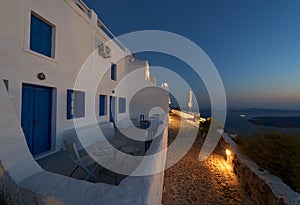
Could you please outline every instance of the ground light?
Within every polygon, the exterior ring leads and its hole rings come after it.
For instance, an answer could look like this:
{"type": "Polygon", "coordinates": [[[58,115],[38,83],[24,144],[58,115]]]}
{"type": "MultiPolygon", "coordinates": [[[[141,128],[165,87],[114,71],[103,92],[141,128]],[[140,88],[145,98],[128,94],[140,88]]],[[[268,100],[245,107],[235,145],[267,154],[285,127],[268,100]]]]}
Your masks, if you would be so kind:
{"type": "Polygon", "coordinates": [[[232,163],[232,154],[231,150],[227,149],[225,151],[226,155],[226,159],[228,163],[232,163]]]}
{"type": "Polygon", "coordinates": [[[227,156],[231,156],[231,151],[228,149],[227,148],[225,152],[227,156]]]}

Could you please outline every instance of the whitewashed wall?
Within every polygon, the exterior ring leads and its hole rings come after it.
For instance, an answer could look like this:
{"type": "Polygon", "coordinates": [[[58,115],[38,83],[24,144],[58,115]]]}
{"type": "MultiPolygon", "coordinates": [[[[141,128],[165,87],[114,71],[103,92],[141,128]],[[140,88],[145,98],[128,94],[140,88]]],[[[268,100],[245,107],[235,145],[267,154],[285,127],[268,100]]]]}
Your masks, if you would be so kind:
{"type": "MultiPolygon", "coordinates": [[[[6,127],[6,129],[2,129],[0,140],[0,198],[4,198],[8,204],[68,204],[72,205],[93,204],[98,204],[109,205],[113,204],[134,205],[148,204],[151,205],[157,205],[161,203],[163,180],[164,176],[162,171],[151,175],[136,177],[137,176],[128,177],[121,182],[118,186],[100,183],[94,184],[83,180],[79,180],[48,172],[44,171],[35,161],[27,148],[24,135],[17,116],[6,92],[3,83],[0,81],[0,109],[1,113],[0,118],[0,127],[6,127]]],[[[167,143],[168,129],[166,125],[161,135],[153,141],[153,146],[150,147],[148,155],[153,154],[166,149],[167,143]]],[[[165,165],[166,152],[160,157],[154,159],[152,169],[163,169],[165,165]]]]}
{"type": "MultiPolygon", "coordinates": [[[[21,118],[22,83],[47,86],[54,88],[54,105],[53,114],[54,118],[53,123],[52,152],[62,148],[62,143],[61,136],[64,130],[74,127],[73,120],[66,120],[66,111],[67,89],[73,89],[79,72],[84,67],[89,67],[84,74],[85,83],[75,86],[80,90],[87,91],[94,87],[100,77],[97,73],[109,68],[112,62],[117,61],[118,76],[124,75],[129,69],[124,67],[130,65],[125,63],[128,59],[116,61],[126,54],[114,44],[109,44],[112,51],[112,58],[105,59],[96,52],[93,56],[90,56],[100,42],[104,42],[109,40],[107,36],[97,25],[97,15],[91,10],[92,20],[80,10],[72,0],[53,0],[49,1],[37,0],[5,0],[0,2],[0,25],[1,29],[0,36],[0,79],[5,79],[9,80],[9,95],[20,121],[21,118]],[[55,46],[54,58],[49,58],[33,51],[29,50],[30,30],[30,19],[31,11],[35,12],[55,26],[55,46]],[[46,80],[42,81],[37,79],[37,73],[43,72],[46,76],[46,80]],[[100,69],[94,65],[101,65],[100,69]]],[[[83,124],[87,124],[96,117],[97,121],[108,120],[109,115],[102,117],[98,117],[99,109],[99,100],[98,94],[114,95],[111,90],[118,82],[110,81],[110,74],[105,76],[105,84],[91,94],[94,99],[92,105],[90,100],[86,100],[86,106],[94,105],[94,109],[86,109],[86,118],[77,120],[83,124]]]]}
{"type": "MultiPolygon", "coordinates": [[[[145,80],[150,76],[148,61],[136,62],[128,62],[129,58],[120,59],[126,54],[115,45],[109,44],[112,51],[112,58],[104,59],[97,52],[93,53],[99,43],[109,39],[97,26],[97,15],[91,10],[92,20],[80,10],[72,0],[1,0],[0,5],[0,80],[5,79],[9,80],[9,98],[1,81],[0,83],[1,108],[0,127],[2,131],[0,138],[0,181],[1,193],[5,193],[5,198],[14,204],[31,204],[35,203],[42,204],[99,204],[111,204],[111,200],[116,200],[116,204],[158,204],[161,200],[163,173],[142,177],[130,177],[122,182],[117,188],[106,184],[94,184],[46,172],[36,163],[29,151],[20,124],[21,117],[22,83],[46,86],[54,88],[54,106],[53,113],[54,119],[53,124],[54,128],[52,146],[52,151],[57,151],[63,147],[61,138],[64,131],[74,127],[73,120],[66,120],[67,89],[78,89],[86,92],[86,114],[85,118],[74,120],[82,125],[89,124],[94,120],[99,121],[107,121],[109,115],[99,118],[99,94],[114,95],[129,98],[130,91],[128,85],[120,83],[121,79],[130,72],[138,70],[134,85],[148,86],[153,84],[145,80]],[[55,26],[55,46],[54,58],[49,58],[29,50],[30,22],[30,15],[32,10],[55,26]],[[110,81],[110,71],[106,73],[112,62],[116,62],[118,72],[116,81],[110,81]],[[37,80],[37,74],[41,72],[45,73],[47,79],[43,81],[37,80]],[[97,84],[102,77],[104,79],[100,85],[97,84]],[[122,89],[118,89],[118,84],[123,84],[122,89]],[[116,87],[116,93],[111,91],[116,87]]],[[[155,150],[161,146],[165,147],[167,138],[167,127],[161,138],[153,148],[155,150]]],[[[127,101],[126,113],[118,115],[117,120],[129,116],[129,101],[127,101]]],[[[167,101],[163,100],[168,94],[162,94],[161,107],[167,107],[167,101]]],[[[136,110],[138,114],[151,105],[145,105],[136,110]]],[[[159,162],[164,166],[164,159],[159,162]]]]}

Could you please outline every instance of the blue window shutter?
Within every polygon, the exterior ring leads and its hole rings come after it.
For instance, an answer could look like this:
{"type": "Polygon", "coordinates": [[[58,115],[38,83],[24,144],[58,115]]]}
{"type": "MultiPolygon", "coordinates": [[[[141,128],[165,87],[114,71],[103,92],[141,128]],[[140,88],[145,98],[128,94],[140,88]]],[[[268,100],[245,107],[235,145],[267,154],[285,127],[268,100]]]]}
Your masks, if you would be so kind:
{"type": "Polygon", "coordinates": [[[113,63],[111,66],[111,80],[114,80],[114,72],[113,63]]]}
{"type": "Polygon", "coordinates": [[[52,36],[52,30],[51,26],[48,26],[50,25],[44,23],[43,25],[42,23],[42,27],[41,32],[42,32],[41,39],[42,52],[47,56],[51,57],[51,52],[52,36]]]}
{"type": "Polygon", "coordinates": [[[31,15],[31,20],[30,37],[30,49],[34,51],[37,51],[38,53],[39,47],[39,37],[41,34],[41,28],[40,21],[35,16],[31,15]]]}
{"type": "Polygon", "coordinates": [[[72,95],[73,91],[71,90],[67,90],[67,119],[71,119],[73,118],[72,109],[72,95]]]}
{"type": "Polygon", "coordinates": [[[37,17],[33,15],[31,15],[30,35],[30,49],[34,51],[49,57],[53,57],[51,56],[52,50],[52,26],[46,23],[37,17]]]}
{"type": "Polygon", "coordinates": [[[116,68],[116,64],[111,64],[111,80],[116,80],[117,76],[116,77],[117,72],[116,68]]]}
{"type": "Polygon", "coordinates": [[[100,103],[99,108],[99,116],[103,116],[107,115],[107,99],[105,95],[100,95],[99,100],[99,105],[100,103]]]}

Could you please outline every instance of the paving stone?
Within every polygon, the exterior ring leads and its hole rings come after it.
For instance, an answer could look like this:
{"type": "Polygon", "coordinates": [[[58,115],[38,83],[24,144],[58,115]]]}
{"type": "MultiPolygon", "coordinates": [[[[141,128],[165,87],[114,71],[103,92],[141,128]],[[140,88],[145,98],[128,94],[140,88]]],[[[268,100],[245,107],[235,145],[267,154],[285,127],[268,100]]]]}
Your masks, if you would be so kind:
{"type": "MultiPolygon", "coordinates": [[[[226,204],[230,205],[237,204],[254,204],[254,203],[244,190],[233,170],[227,163],[223,156],[219,156],[220,151],[216,149],[214,153],[204,162],[199,162],[198,159],[203,140],[198,136],[193,146],[185,156],[175,165],[167,170],[166,169],[164,183],[166,189],[166,193],[163,197],[163,204],[166,205],[203,204],[226,204]]],[[[179,119],[175,123],[176,117],[171,116],[173,119],[172,124],[169,125],[171,130],[178,130],[180,125],[179,119]]],[[[190,129],[190,124],[186,125],[183,121],[182,125],[182,129],[190,129]]],[[[178,133],[173,131],[168,133],[178,133]]],[[[169,136],[174,138],[176,136],[169,136]]]]}

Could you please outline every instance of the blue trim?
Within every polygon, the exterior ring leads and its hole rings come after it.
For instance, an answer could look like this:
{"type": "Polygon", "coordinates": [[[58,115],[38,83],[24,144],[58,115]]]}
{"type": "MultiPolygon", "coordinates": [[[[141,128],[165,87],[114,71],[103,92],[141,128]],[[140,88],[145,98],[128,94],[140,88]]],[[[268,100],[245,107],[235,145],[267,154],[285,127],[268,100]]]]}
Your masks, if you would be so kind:
{"type": "Polygon", "coordinates": [[[116,70],[117,65],[115,64],[111,64],[111,80],[112,80],[116,81],[117,79],[117,68],[116,70]]]}
{"type": "Polygon", "coordinates": [[[72,96],[73,90],[69,90],[68,88],[67,93],[67,119],[73,119],[72,108],[71,103],[72,105],[72,96]]]}
{"type": "Polygon", "coordinates": [[[100,95],[99,98],[99,116],[106,116],[107,114],[107,96],[105,95],[100,95]]]}
{"type": "Polygon", "coordinates": [[[115,121],[114,123],[115,120],[114,118],[115,114],[115,107],[116,97],[112,96],[110,96],[110,122],[113,122],[115,125],[115,121]]]}
{"type": "Polygon", "coordinates": [[[46,23],[37,17],[32,14],[31,13],[31,18],[30,37],[30,48],[31,50],[39,53],[49,57],[52,57],[52,26],[46,23]]]}

